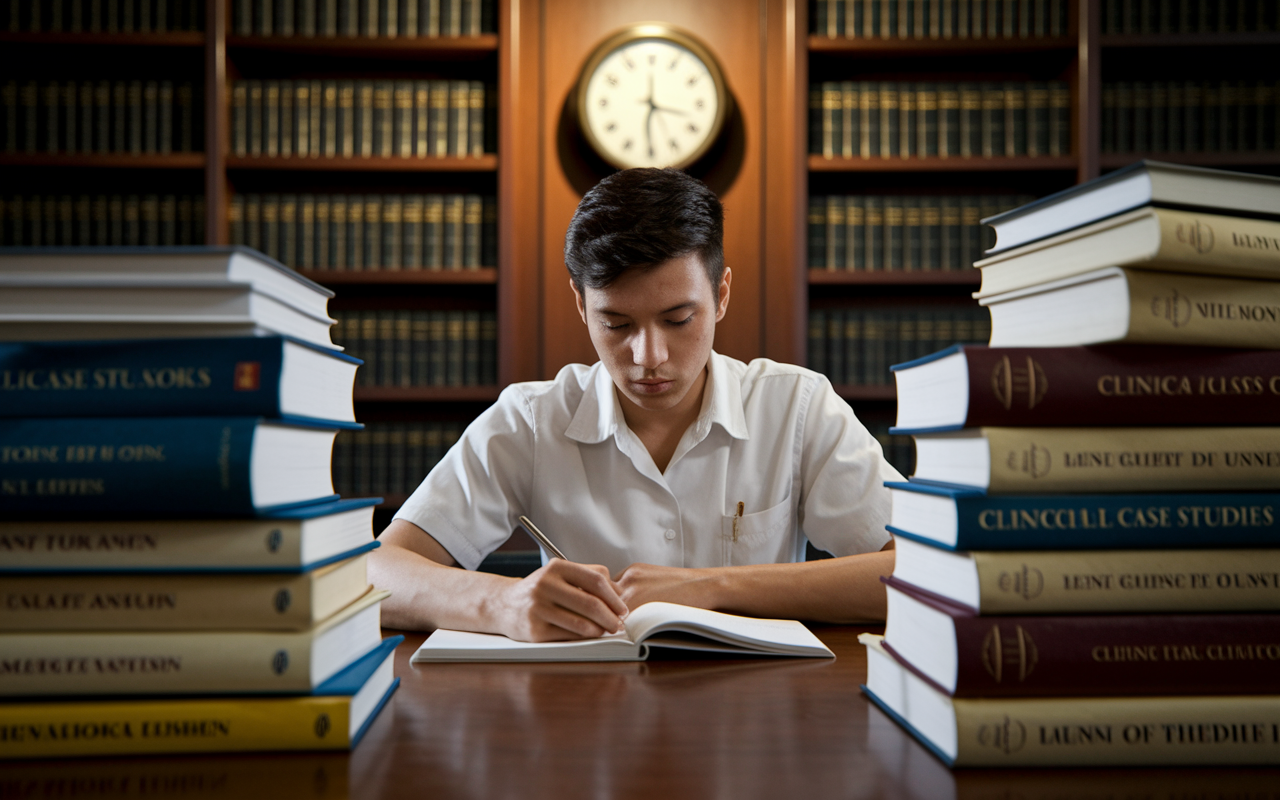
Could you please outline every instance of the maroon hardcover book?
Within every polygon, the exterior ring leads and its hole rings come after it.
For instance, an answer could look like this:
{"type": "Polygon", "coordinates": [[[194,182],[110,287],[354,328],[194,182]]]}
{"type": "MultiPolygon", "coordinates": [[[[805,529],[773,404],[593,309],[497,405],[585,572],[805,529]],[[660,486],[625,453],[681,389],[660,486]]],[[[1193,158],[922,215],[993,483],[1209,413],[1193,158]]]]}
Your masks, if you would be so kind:
{"type": "Polygon", "coordinates": [[[1280,690],[1280,614],[1175,614],[982,617],[965,608],[926,595],[898,579],[886,578],[892,596],[884,646],[899,662],[938,689],[958,697],[1112,696],[1273,694],[1280,690]],[[934,675],[912,663],[911,654],[920,653],[922,666],[936,648],[954,648],[956,669],[954,692],[946,676],[934,675]],[[930,616],[929,609],[947,614],[954,626],[954,641],[921,638],[935,627],[915,623],[930,616]],[[894,589],[904,597],[892,598],[894,589]]]}
{"type": "MultiPolygon", "coordinates": [[[[958,350],[968,363],[968,413],[963,426],[1052,426],[1231,425],[1280,424],[1280,351],[1128,345],[1040,348],[996,348],[962,345],[897,368],[899,372],[926,368],[958,350]]],[[[936,402],[937,385],[917,389],[930,392],[936,402]]],[[[912,388],[900,382],[900,392],[904,397],[912,388]]],[[[899,427],[915,427],[908,419],[900,419],[899,427]]]]}

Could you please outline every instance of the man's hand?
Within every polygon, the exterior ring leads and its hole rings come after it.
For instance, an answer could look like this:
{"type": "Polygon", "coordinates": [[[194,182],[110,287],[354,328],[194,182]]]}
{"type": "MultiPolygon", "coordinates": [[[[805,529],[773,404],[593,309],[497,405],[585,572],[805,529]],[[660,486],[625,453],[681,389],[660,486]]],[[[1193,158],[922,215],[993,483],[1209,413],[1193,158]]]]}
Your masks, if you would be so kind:
{"type": "Polygon", "coordinates": [[[715,593],[719,581],[714,571],[710,570],[670,567],[639,563],[635,563],[624,569],[614,580],[627,607],[633,609],[652,601],[663,601],[704,608],[716,608],[715,593]]]}
{"type": "Polygon", "coordinates": [[[579,564],[561,559],[555,559],[522,580],[510,583],[494,598],[492,612],[499,621],[502,632],[512,639],[535,642],[594,638],[620,630],[628,608],[604,566],[579,564]]]}

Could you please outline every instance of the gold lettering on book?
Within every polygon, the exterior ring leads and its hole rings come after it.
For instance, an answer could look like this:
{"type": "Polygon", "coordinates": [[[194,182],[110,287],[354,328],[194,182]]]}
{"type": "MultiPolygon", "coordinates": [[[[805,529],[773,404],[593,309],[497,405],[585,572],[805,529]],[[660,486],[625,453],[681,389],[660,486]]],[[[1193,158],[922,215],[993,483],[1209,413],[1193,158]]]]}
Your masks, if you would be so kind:
{"type": "Polygon", "coordinates": [[[1190,322],[1192,313],[1192,305],[1190,299],[1180,294],[1176,289],[1172,289],[1167,296],[1154,296],[1150,303],[1150,310],[1152,315],[1166,320],[1174,329],[1182,327],[1190,322]]]}
{"type": "Polygon", "coordinates": [[[984,638],[981,650],[983,666],[997,683],[1002,682],[1007,667],[1015,669],[1018,683],[1022,683],[1035,667],[1038,659],[1038,651],[1030,635],[1020,625],[1015,625],[1013,635],[1002,637],[999,624],[994,624],[984,638]]]}
{"type": "Polygon", "coordinates": [[[1026,600],[1034,599],[1042,593],[1044,586],[1044,579],[1041,571],[1023,564],[1020,570],[1009,572],[1002,572],[997,579],[997,587],[1003,592],[1015,594],[1026,600]]]}
{"type": "Polygon", "coordinates": [[[1047,377],[1041,365],[1028,356],[1025,360],[1025,366],[1015,366],[1008,356],[1003,356],[994,368],[991,378],[992,388],[996,398],[1006,410],[1011,409],[1016,398],[1021,406],[1023,401],[1018,398],[1025,397],[1026,409],[1033,409],[1044,397],[1047,392],[1048,384],[1047,377]]]}
{"type": "Polygon", "coordinates": [[[1280,306],[1258,305],[1250,305],[1239,303],[1196,302],[1194,306],[1196,311],[1202,318],[1235,321],[1258,322],[1268,322],[1273,323],[1280,322],[1280,306]]]}
{"type": "Polygon", "coordinates": [[[1280,238],[1251,234],[1231,232],[1231,244],[1235,247],[1258,250],[1265,250],[1275,252],[1280,252],[1280,238]]]}
{"type": "Polygon", "coordinates": [[[1021,472],[1034,480],[1048,475],[1052,467],[1052,454],[1048,449],[1032,443],[1024,450],[1016,450],[1010,451],[1006,459],[1006,465],[1011,470],[1021,472]]]}
{"type": "Polygon", "coordinates": [[[1018,752],[1026,744],[1026,729],[1022,722],[1005,716],[1002,720],[992,723],[987,723],[980,725],[977,734],[978,743],[985,747],[990,747],[1001,751],[1007,754],[1018,752]]]}
{"type": "Polygon", "coordinates": [[[1201,255],[1211,252],[1215,243],[1215,238],[1213,230],[1210,226],[1197,219],[1189,222],[1178,223],[1176,227],[1176,239],[1179,243],[1189,246],[1201,255]]]}
{"type": "Polygon", "coordinates": [[[1058,726],[1040,726],[1040,745],[1079,745],[1108,744],[1112,743],[1112,729],[1110,725],[1062,725],[1058,726]]]}

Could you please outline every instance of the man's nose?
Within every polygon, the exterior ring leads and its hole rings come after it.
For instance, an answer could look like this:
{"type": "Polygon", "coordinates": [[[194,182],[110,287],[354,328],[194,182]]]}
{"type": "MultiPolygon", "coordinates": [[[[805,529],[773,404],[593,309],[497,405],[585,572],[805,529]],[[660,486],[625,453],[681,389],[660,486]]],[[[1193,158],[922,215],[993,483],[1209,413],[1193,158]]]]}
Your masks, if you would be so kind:
{"type": "Polygon", "coordinates": [[[667,361],[667,349],[664,336],[658,331],[650,327],[642,327],[632,341],[633,363],[648,370],[656,368],[667,361]]]}

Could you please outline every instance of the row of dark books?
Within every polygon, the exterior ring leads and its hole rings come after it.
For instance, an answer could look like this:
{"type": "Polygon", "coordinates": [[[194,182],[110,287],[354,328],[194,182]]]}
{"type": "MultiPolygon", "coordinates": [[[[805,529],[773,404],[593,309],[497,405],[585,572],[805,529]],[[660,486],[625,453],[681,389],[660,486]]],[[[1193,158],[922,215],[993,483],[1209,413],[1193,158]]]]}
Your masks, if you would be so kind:
{"type": "Polygon", "coordinates": [[[808,266],[813,269],[864,271],[956,271],[969,268],[992,243],[990,230],[979,224],[981,219],[1026,203],[1033,199],[1025,196],[987,195],[945,196],[902,196],[831,195],[811,197],[808,215],[808,266]]]}
{"type": "Polygon", "coordinates": [[[829,157],[964,157],[1069,155],[1071,151],[1071,92],[1066,82],[973,82],[959,83],[856,81],[828,81],[810,86],[809,117],[809,152],[829,157]]]}
{"type": "Polygon", "coordinates": [[[1274,78],[1264,81],[1111,82],[1103,84],[1101,146],[1105,153],[1263,151],[1280,150],[1280,83],[1274,78]]]}
{"type": "Polygon", "coordinates": [[[0,152],[167,154],[173,152],[193,152],[203,149],[201,94],[192,82],[161,80],[103,81],[5,81],[0,87],[0,152]]]}
{"type": "Polygon", "coordinates": [[[878,306],[841,309],[831,308],[810,311],[808,334],[808,367],[827,376],[834,385],[892,385],[891,365],[916,359],[957,342],[986,342],[990,334],[990,316],[984,308],[943,306],[898,308],[878,306]]]}
{"type": "Polygon", "coordinates": [[[346,80],[276,81],[244,80],[232,84],[232,153],[239,156],[372,157],[477,156],[496,149],[493,141],[496,95],[480,81],[452,80],[346,80]]]}
{"type": "Polygon", "coordinates": [[[1102,0],[1101,25],[1103,34],[1142,34],[1264,32],[1277,30],[1279,6],[1272,0],[1131,0],[1102,0]]]}
{"type": "Polygon", "coordinates": [[[380,310],[335,312],[337,323],[333,332],[335,343],[342,345],[347,353],[366,362],[357,375],[358,385],[399,387],[496,385],[497,324],[496,313],[488,311],[404,311],[380,310]]]}
{"type": "Polygon", "coordinates": [[[333,460],[335,491],[344,496],[363,496],[402,497],[413,492],[429,472],[458,440],[466,424],[459,422],[370,422],[360,431],[342,431],[335,440],[333,460]]]}
{"type": "Polygon", "coordinates": [[[204,29],[205,4],[200,0],[0,0],[0,17],[7,32],[130,33],[162,33],[174,31],[199,31],[204,29]]]}
{"type": "Polygon", "coordinates": [[[405,37],[472,36],[495,32],[495,0],[233,0],[233,31],[238,36],[317,37],[405,37]]]}
{"type": "Polygon", "coordinates": [[[828,37],[920,39],[976,38],[997,39],[1066,36],[1069,29],[1069,0],[811,0],[811,33],[828,37]]]}
{"type": "Polygon", "coordinates": [[[377,195],[247,194],[232,196],[228,214],[232,243],[255,248],[290,266],[306,269],[345,271],[396,270],[461,270],[497,265],[497,201],[491,196],[451,194],[377,195]]]}
{"type": "Polygon", "coordinates": [[[82,195],[0,195],[0,246],[44,247],[91,246],[164,246],[205,244],[205,205],[203,195],[82,195]]]}

